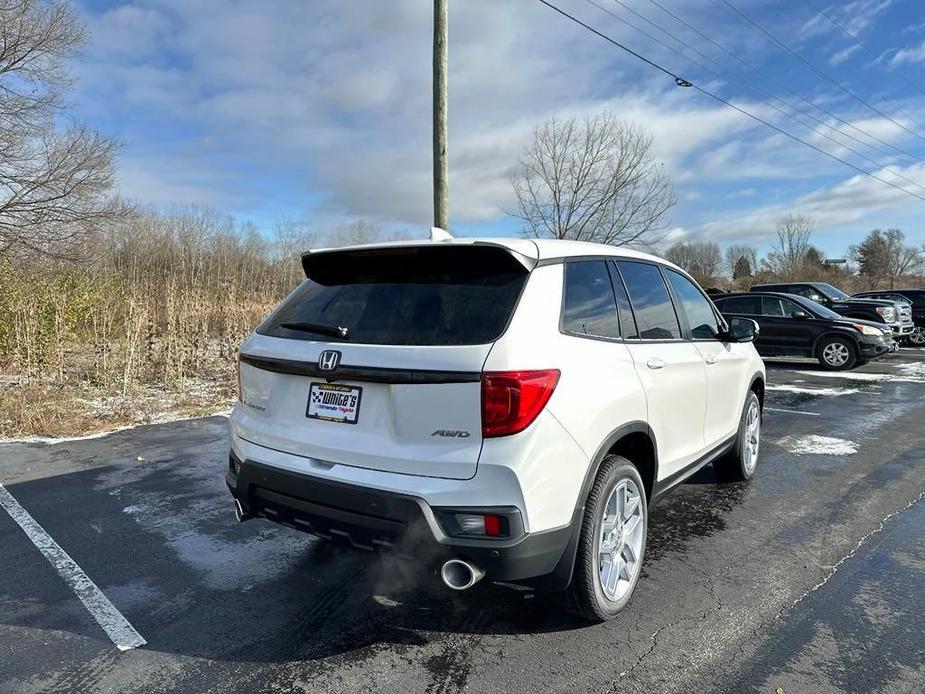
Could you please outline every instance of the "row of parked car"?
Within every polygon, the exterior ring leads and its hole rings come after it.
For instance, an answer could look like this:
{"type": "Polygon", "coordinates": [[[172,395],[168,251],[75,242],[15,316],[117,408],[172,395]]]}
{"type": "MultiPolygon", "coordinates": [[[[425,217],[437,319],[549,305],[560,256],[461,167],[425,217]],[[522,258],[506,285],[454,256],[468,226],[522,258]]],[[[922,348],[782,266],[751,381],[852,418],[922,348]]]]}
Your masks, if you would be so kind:
{"type": "Polygon", "coordinates": [[[925,289],[910,289],[867,291],[849,295],[827,283],[805,282],[755,285],[745,293],[713,293],[712,298],[717,307],[726,317],[744,317],[756,320],[761,330],[754,344],[762,356],[796,356],[817,358],[823,367],[834,370],[850,369],[897,349],[899,341],[922,346],[925,342],[925,289]]]}

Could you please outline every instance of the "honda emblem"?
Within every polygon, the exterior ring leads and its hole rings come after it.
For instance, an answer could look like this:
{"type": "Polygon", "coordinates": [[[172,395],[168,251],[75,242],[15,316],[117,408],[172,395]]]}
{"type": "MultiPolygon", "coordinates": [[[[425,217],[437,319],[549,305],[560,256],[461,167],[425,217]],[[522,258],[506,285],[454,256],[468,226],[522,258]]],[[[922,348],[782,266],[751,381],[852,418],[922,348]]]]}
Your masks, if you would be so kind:
{"type": "Polygon", "coordinates": [[[320,353],[318,364],[319,370],[329,372],[334,371],[339,364],[341,356],[340,352],[336,350],[325,350],[320,353]]]}

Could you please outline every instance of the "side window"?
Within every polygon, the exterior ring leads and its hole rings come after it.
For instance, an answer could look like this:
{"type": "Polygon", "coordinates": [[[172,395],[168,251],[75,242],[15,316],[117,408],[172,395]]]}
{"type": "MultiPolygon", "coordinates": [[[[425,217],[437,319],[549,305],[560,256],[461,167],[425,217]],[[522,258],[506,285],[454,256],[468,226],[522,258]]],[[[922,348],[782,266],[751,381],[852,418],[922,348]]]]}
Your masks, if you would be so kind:
{"type": "Polygon", "coordinates": [[[780,301],[783,311],[783,315],[787,317],[791,317],[795,312],[800,311],[804,311],[804,309],[795,303],[785,299],[781,299],[780,301]]]}
{"type": "Polygon", "coordinates": [[[723,299],[719,299],[715,302],[718,307],[723,313],[727,313],[749,315],[756,315],[760,313],[759,308],[759,303],[760,297],[752,296],[739,296],[723,299]]]}
{"type": "Polygon", "coordinates": [[[639,333],[640,339],[681,339],[680,327],[667,288],[659,270],[655,265],[630,261],[618,261],[617,266],[623,279],[629,296],[639,333]]]}
{"type": "Polygon", "coordinates": [[[716,339],[720,329],[712,305],[691,280],[672,270],[667,269],[668,280],[680,304],[680,308],[686,316],[692,338],[699,340],[716,339]]]}
{"type": "Polygon", "coordinates": [[[785,314],[781,299],[774,297],[761,297],[762,305],[762,315],[778,317],[783,317],[785,314]]]}
{"type": "Polygon", "coordinates": [[[797,286],[792,286],[787,289],[786,293],[797,294],[795,295],[803,296],[817,302],[822,303],[825,299],[814,287],[795,285],[797,286]]]}
{"type": "Polygon", "coordinates": [[[616,305],[613,289],[605,262],[601,259],[591,261],[574,261],[565,263],[564,296],[562,319],[562,329],[572,334],[615,338],[620,336],[616,305]]]}
{"type": "Polygon", "coordinates": [[[619,274],[613,261],[609,261],[609,266],[614,287],[615,294],[617,299],[618,311],[620,322],[621,333],[625,339],[638,339],[639,335],[628,295],[622,279],[619,274]]]}

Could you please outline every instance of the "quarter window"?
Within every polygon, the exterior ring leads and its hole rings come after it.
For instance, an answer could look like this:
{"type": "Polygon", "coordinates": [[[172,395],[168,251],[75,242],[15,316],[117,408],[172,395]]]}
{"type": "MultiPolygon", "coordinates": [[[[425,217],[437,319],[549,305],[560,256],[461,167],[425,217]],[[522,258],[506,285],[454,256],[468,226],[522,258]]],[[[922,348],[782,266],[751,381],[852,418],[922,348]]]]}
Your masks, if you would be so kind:
{"type": "Polygon", "coordinates": [[[618,310],[622,336],[627,339],[638,339],[639,335],[626,289],[622,280],[613,261],[609,261],[609,266],[617,300],[618,310]]]}
{"type": "Polygon", "coordinates": [[[686,317],[692,338],[697,340],[706,339],[716,339],[719,332],[719,326],[711,303],[694,284],[691,280],[670,269],[666,271],[668,279],[686,317]]]}
{"type": "Polygon", "coordinates": [[[622,276],[631,302],[640,339],[679,339],[681,335],[680,328],[667,288],[659,270],[655,265],[629,261],[619,261],[617,265],[622,276]]]}
{"type": "Polygon", "coordinates": [[[615,338],[620,336],[617,312],[613,289],[605,262],[601,260],[592,261],[574,261],[565,263],[565,292],[562,321],[563,331],[579,335],[615,338]]]}

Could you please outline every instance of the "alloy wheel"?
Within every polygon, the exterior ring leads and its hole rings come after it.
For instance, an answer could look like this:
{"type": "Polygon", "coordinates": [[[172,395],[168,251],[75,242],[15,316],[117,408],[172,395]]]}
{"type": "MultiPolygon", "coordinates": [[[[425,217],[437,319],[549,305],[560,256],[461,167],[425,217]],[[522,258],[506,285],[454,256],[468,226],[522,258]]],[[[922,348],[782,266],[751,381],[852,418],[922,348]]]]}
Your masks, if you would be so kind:
{"type": "Polygon", "coordinates": [[[634,583],[641,568],[644,526],[643,507],[640,490],[632,480],[624,478],[619,481],[611,492],[604,507],[598,544],[599,576],[601,587],[607,599],[616,602],[622,599],[634,583]]]}
{"type": "Polygon", "coordinates": [[[925,327],[921,326],[916,326],[912,332],[909,336],[909,340],[912,344],[919,345],[925,344],[925,327]]]}
{"type": "Polygon", "coordinates": [[[747,473],[751,474],[755,468],[757,462],[760,443],[760,428],[761,424],[760,409],[757,402],[752,402],[746,416],[743,451],[743,465],[747,473]]]}
{"type": "Polygon", "coordinates": [[[837,367],[844,365],[850,359],[850,352],[847,346],[839,342],[832,342],[825,346],[822,355],[825,362],[830,366],[837,367]]]}

